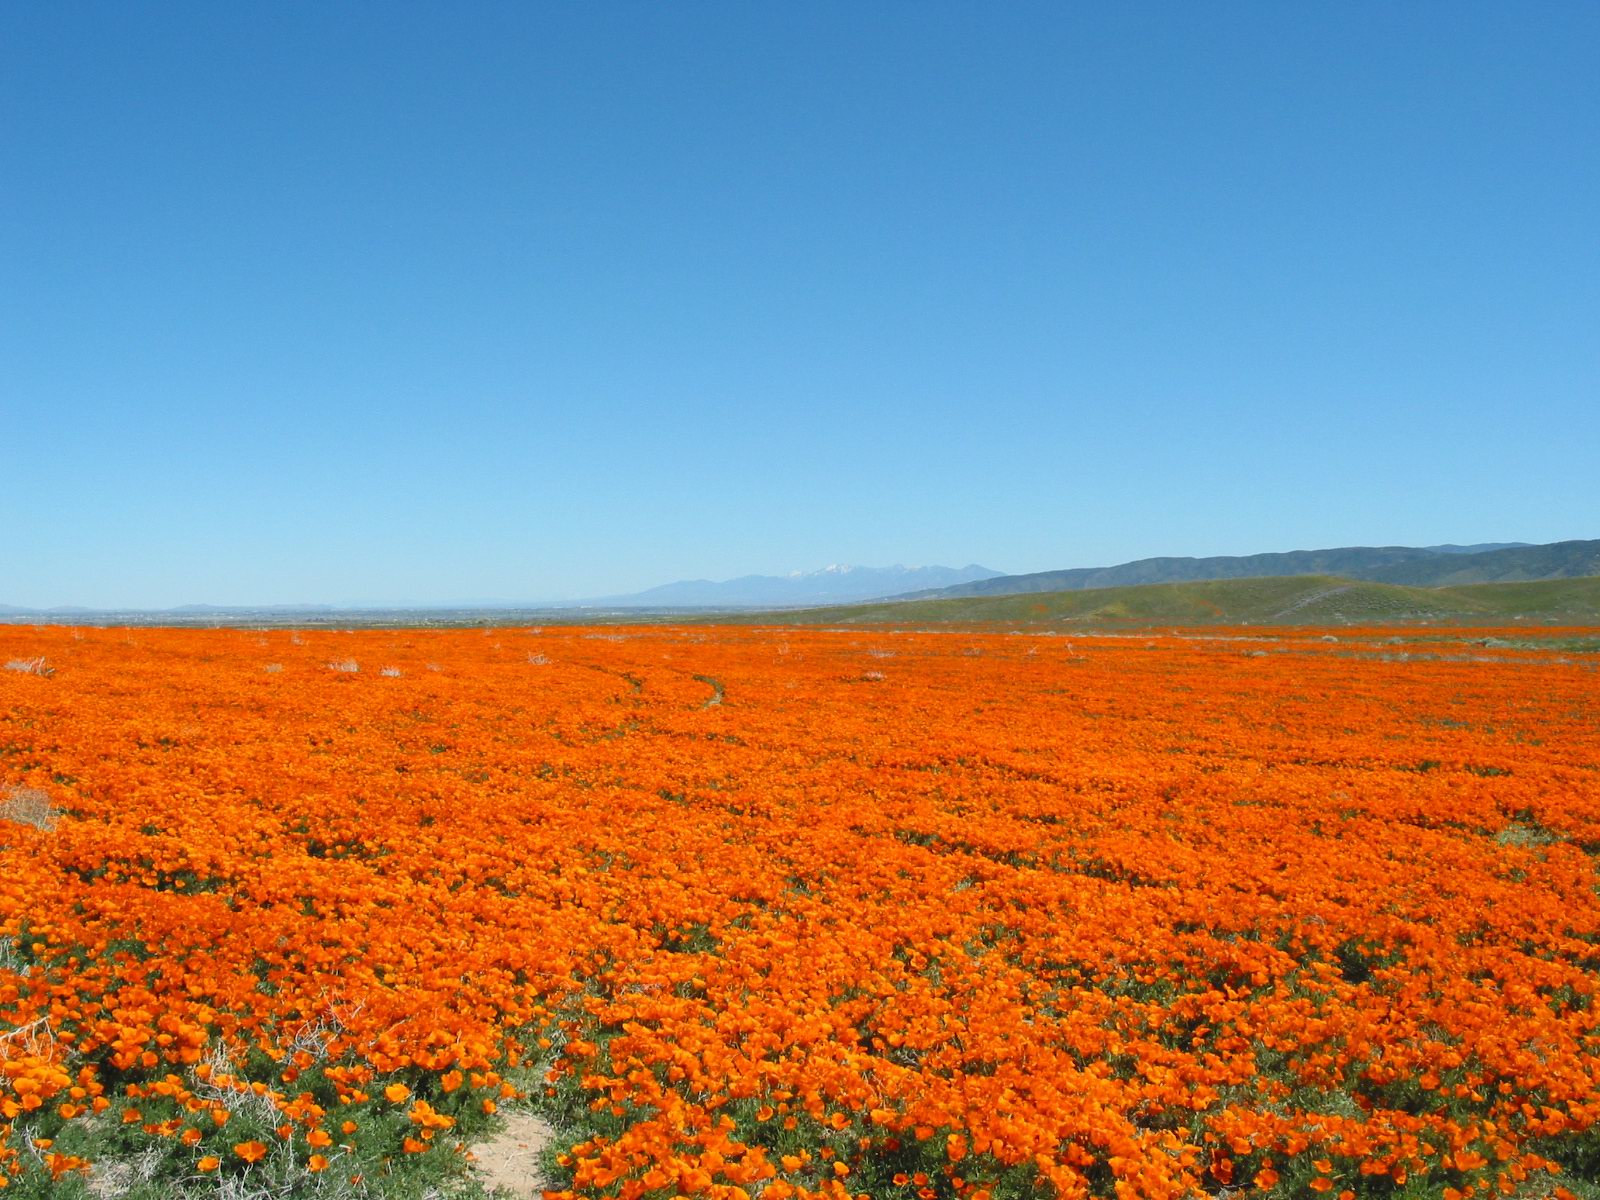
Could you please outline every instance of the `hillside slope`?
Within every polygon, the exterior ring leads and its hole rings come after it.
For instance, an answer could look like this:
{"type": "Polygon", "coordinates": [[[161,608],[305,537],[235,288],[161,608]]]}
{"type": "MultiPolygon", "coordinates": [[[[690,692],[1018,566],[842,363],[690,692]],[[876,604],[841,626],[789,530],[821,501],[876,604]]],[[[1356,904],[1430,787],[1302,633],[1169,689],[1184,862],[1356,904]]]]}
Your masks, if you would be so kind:
{"type": "Polygon", "coordinates": [[[948,623],[1072,623],[1084,625],[1187,625],[1383,623],[1420,621],[1463,622],[1523,619],[1569,624],[1600,623],[1600,577],[1426,588],[1327,576],[1289,576],[1235,580],[1156,584],[1127,587],[1057,591],[997,597],[963,597],[897,601],[764,614],[740,614],[740,623],[805,624],[891,624],[902,626],[948,623]]]}
{"type": "Polygon", "coordinates": [[[1429,559],[1395,563],[1361,572],[1357,577],[1383,582],[1429,586],[1566,579],[1600,575],[1600,540],[1585,540],[1504,549],[1472,554],[1441,554],[1429,559]]]}
{"type": "Polygon", "coordinates": [[[1600,539],[1480,550],[1462,547],[1356,547],[1237,556],[1149,558],[1102,568],[1082,568],[998,577],[940,589],[911,593],[899,599],[926,599],[966,596],[995,596],[1198,581],[1322,575],[1379,582],[1428,586],[1600,576],[1600,539]]]}

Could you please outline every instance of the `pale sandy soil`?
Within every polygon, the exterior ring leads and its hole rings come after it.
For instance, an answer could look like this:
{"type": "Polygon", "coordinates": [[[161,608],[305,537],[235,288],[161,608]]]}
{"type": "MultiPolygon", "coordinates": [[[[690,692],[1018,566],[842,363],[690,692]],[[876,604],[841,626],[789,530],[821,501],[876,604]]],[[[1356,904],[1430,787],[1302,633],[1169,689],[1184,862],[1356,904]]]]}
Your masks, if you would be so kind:
{"type": "Polygon", "coordinates": [[[503,1111],[505,1127],[492,1138],[470,1147],[475,1160],[474,1170],[486,1189],[522,1200],[538,1200],[547,1183],[540,1170],[539,1155],[552,1138],[552,1130],[546,1123],[531,1114],[503,1111]]]}

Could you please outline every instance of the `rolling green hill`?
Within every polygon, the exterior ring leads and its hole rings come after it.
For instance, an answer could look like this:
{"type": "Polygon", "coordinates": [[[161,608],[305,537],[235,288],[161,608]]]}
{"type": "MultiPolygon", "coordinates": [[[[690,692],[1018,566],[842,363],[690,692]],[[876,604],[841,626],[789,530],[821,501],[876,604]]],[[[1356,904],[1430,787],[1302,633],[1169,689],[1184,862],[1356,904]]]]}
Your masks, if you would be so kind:
{"type": "Polygon", "coordinates": [[[1457,584],[1564,579],[1600,575],[1600,539],[1534,545],[1495,545],[1487,547],[1359,547],[1199,558],[1179,557],[1148,558],[1103,568],[1081,568],[996,577],[904,595],[897,599],[926,599],[975,596],[999,596],[1084,589],[1104,589],[1153,584],[1300,576],[1333,576],[1339,579],[1434,587],[1457,584]]]}
{"type": "Polygon", "coordinates": [[[1600,624],[1600,577],[1428,588],[1324,576],[1285,576],[1251,579],[1161,584],[990,597],[982,596],[900,601],[723,617],[744,624],[891,624],[898,625],[1003,623],[1093,626],[1283,624],[1321,625],[1425,622],[1490,624],[1517,619],[1557,624],[1600,624]]]}

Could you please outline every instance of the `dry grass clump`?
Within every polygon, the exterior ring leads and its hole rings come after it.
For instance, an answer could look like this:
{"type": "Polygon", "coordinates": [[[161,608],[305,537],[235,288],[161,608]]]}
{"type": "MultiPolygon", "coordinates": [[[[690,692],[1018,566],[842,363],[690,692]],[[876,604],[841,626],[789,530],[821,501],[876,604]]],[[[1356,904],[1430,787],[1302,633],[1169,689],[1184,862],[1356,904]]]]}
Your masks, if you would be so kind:
{"type": "Polygon", "coordinates": [[[359,664],[352,658],[333,661],[328,664],[329,669],[336,672],[347,673],[357,673],[359,670],[359,664]]]}
{"type": "Polygon", "coordinates": [[[37,788],[14,785],[7,789],[0,801],[0,821],[26,825],[46,832],[55,828],[58,813],[45,793],[37,788]]]}
{"type": "Polygon", "coordinates": [[[50,677],[55,673],[53,668],[42,655],[38,657],[8,660],[4,665],[4,669],[15,672],[50,677]]]}
{"type": "Polygon", "coordinates": [[[1542,825],[1531,819],[1514,820],[1496,835],[1495,840],[1498,844],[1523,848],[1536,848],[1560,843],[1567,840],[1565,836],[1542,825]]]}

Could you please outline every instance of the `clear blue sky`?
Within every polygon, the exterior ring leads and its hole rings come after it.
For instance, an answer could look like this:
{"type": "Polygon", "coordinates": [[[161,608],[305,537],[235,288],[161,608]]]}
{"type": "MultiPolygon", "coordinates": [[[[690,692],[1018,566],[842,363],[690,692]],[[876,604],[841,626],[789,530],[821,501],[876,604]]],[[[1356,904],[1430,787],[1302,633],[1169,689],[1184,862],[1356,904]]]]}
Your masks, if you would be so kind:
{"type": "Polygon", "coordinates": [[[1078,4],[65,4],[15,0],[0,7],[0,603],[108,605],[557,597],[844,563],[982,563],[1007,572],[1102,564],[1153,554],[1245,553],[1332,545],[1600,537],[1600,4],[1078,4]]]}

